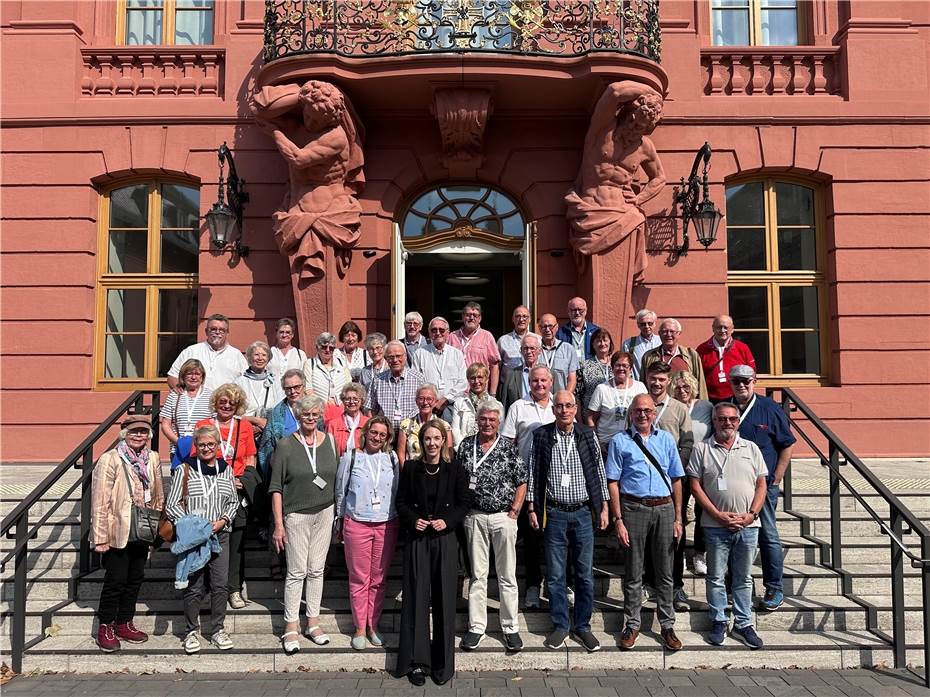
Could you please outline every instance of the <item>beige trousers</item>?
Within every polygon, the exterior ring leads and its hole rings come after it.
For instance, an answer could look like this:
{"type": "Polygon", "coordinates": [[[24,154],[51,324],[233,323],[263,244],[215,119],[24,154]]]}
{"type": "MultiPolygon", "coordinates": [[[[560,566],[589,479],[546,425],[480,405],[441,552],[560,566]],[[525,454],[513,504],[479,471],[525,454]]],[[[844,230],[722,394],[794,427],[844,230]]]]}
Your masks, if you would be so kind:
{"type": "Polygon", "coordinates": [[[504,633],[515,633],[519,631],[518,607],[519,601],[516,577],[516,559],[517,521],[503,512],[491,514],[473,512],[465,518],[464,524],[472,569],[469,590],[469,631],[480,634],[485,633],[487,622],[487,592],[490,549],[494,551],[500,598],[500,622],[504,633]]]}
{"type": "Polygon", "coordinates": [[[284,620],[288,623],[298,622],[301,596],[305,596],[308,618],[314,618],[319,616],[324,581],[323,576],[325,564],[331,540],[334,515],[334,504],[321,511],[311,514],[290,513],[285,516],[287,574],[284,587],[284,620]]]}

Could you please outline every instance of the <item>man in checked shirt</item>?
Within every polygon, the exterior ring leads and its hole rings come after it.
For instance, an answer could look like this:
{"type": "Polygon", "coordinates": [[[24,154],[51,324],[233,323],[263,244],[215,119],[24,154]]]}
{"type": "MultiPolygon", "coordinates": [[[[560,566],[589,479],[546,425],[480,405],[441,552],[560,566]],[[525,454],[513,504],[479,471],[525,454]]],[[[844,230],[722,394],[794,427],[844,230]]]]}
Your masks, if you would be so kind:
{"type": "Polygon", "coordinates": [[[594,592],[593,572],[594,520],[601,531],[608,525],[608,497],[605,471],[597,439],[592,429],[575,421],[577,406],[573,392],[561,389],[554,397],[555,422],[541,426],[534,433],[529,459],[527,496],[530,525],[535,529],[543,528],[550,613],[554,628],[543,644],[549,649],[563,648],[570,629],[566,583],[566,565],[569,558],[573,560],[575,600],[573,622],[573,635],[590,653],[599,650],[601,645],[590,628],[594,592]]]}

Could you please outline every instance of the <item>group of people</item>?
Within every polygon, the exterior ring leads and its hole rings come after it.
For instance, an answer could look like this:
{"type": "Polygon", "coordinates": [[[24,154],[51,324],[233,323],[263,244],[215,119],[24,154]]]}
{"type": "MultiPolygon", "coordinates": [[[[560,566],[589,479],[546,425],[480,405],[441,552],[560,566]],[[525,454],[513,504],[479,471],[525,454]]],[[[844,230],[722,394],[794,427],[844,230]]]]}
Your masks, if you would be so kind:
{"type": "Polygon", "coordinates": [[[299,652],[302,636],[318,646],[331,642],[319,619],[327,553],[333,540],[343,541],[353,622],[352,649],[384,646],[378,625],[395,547],[403,553],[402,611],[396,672],[416,685],[447,682],[454,672],[455,614],[461,551],[468,577],[468,627],[459,648],[475,650],[486,634],[489,565],[493,549],[505,650],[522,650],[518,616],[522,580],[524,607],[538,607],[544,591],[553,625],[544,646],[558,650],[571,636],[590,652],[601,648],[590,624],[594,597],[593,554],[596,531],[606,529],[623,562],[624,626],[618,644],[628,650],[637,642],[643,598],[655,598],[663,646],[672,651],[682,648],[674,630],[675,612],[689,608],[683,582],[689,498],[695,511],[693,571],[705,578],[712,625],[707,641],[722,645],[727,633],[727,593],[733,594],[731,636],[756,649],[763,645],[753,626],[752,561],[760,550],[765,590],[757,608],[772,611],[783,603],[781,546],[774,515],[794,441],[785,415],[774,401],[755,393],[755,363],[748,345],[734,338],[732,318],[715,316],[711,336],[696,348],[680,345],[681,323],[645,309],[635,315],[639,333],[616,344],[610,332],[587,321],[586,300],[572,297],[564,325],[548,312],[539,316],[534,334],[526,306],[513,310],[513,331],[497,339],[481,326],[481,306],[468,302],[455,332],[445,318],[435,316],[426,327],[416,311],[406,314],[404,337],[389,342],[382,333],[363,334],[354,321],[318,336],[313,357],[294,346],[295,322],[278,321],[275,347],[255,340],[243,354],[229,343],[229,320],[218,314],[207,318],[205,341],[184,349],[168,372],[169,394],[157,425],[139,413],[126,419],[119,446],[101,457],[94,474],[92,540],[106,570],[99,611],[98,645],[106,652],[147,638],[132,622],[148,546],[127,539],[131,506],[162,507],[176,528],[177,588],[184,588],[185,652],[196,653],[203,635],[221,650],[233,647],[224,625],[226,607],[245,607],[242,577],[247,527],[268,533],[272,578],[284,578],[284,651],[299,652]],[[159,458],[148,446],[156,425],[171,442],[172,476],[167,498],[162,494],[159,458]],[[198,610],[209,588],[211,626],[200,627],[198,610]],[[518,539],[524,568],[523,579],[516,578],[518,539]]]}

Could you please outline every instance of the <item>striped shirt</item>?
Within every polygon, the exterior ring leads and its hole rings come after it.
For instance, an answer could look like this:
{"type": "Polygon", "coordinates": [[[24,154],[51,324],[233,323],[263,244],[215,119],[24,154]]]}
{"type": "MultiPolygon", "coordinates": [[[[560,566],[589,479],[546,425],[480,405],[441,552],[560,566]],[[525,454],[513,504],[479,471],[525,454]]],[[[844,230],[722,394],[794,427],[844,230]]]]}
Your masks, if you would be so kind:
{"type": "MultiPolygon", "coordinates": [[[[211,389],[202,388],[195,397],[191,398],[186,391],[179,394],[173,391],[169,394],[161,411],[161,417],[170,418],[173,431],[178,437],[191,436],[197,421],[211,417],[213,413],[210,406],[211,389]]],[[[170,450],[172,454],[176,451],[176,445],[172,443],[170,450]]]]}
{"type": "Polygon", "coordinates": [[[224,518],[230,526],[240,503],[233,479],[233,470],[222,460],[216,459],[217,469],[209,468],[196,457],[185,459],[185,464],[189,465],[188,492],[185,501],[181,502],[185,467],[181,466],[177,468],[172,476],[171,485],[165,507],[166,514],[172,521],[176,521],[185,515],[198,515],[212,522],[224,518]]]}

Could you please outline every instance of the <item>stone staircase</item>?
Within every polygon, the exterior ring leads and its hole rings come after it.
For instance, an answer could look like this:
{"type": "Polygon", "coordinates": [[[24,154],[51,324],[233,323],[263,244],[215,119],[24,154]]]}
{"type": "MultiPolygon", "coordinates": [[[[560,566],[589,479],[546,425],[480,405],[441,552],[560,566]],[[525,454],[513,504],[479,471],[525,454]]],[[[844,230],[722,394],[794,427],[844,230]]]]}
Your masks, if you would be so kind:
{"type": "MultiPolygon", "coordinates": [[[[195,657],[185,656],[179,644],[184,626],[180,593],[173,588],[174,559],[166,547],[153,551],[140,597],[136,625],[153,636],[145,645],[127,645],[117,654],[103,655],[93,643],[94,613],[104,574],[99,570],[79,579],[77,575],[80,502],[76,497],[59,507],[30,544],[28,560],[26,639],[46,634],[46,638],[24,654],[24,670],[99,672],[127,669],[137,672],[211,671],[230,672],[299,670],[364,670],[392,668],[399,626],[401,571],[399,554],[392,565],[382,626],[388,649],[356,652],[348,646],[353,628],[348,604],[347,581],[341,546],[331,547],[324,591],[322,624],[333,640],[322,649],[303,640],[301,653],[287,658],[276,639],[283,625],[282,583],[268,580],[266,551],[253,539],[247,556],[246,593],[251,602],[244,610],[229,610],[226,627],[237,646],[231,653],[205,649],[195,657]]],[[[723,648],[706,645],[702,634],[709,629],[703,580],[686,571],[685,589],[691,599],[691,610],[678,614],[677,630],[686,647],[674,654],[663,651],[658,642],[653,605],[644,606],[644,633],[634,651],[620,653],[617,642],[622,624],[622,568],[618,552],[608,547],[605,536],[598,538],[595,554],[596,605],[592,626],[604,650],[590,655],[572,641],[565,650],[549,651],[541,644],[550,627],[547,608],[522,612],[521,627],[526,649],[513,657],[504,655],[495,602],[489,601],[489,636],[475,652],[456,651],[458,670],[541,669],[747,667],[858,667],[893,663],[889,645],[867,630],[867,608],[842,594],[841,576],[819,564],[820,547],[801,533],[808,524],[810,536],[829,540],[830,524],[825,472],[817,465],[796,461],[794,468],[794,509],[808,519],[780,511],[779,526],[785,549],[785,604],[775,612],[758,615],[756,626],[766,645],[754,653],[729,638],[723,648]]],[[[844,570],[852,574],[852,592],[876,609],[881,629],[891,634],[890,546],[877,525],[852,496],[843,497],[844,570]]],[[[905,584],[908,663],[922,665],[922,606],[919,572],[905,565],[905,584]]],[[[889,485],[922,520],[930,521],[930,479],[892,480],[889,485]]],[[[0,580],[0,648],[8,652],[12,591],[12,561],[0,580]]],[[[460,598],[457,628],[461,634],[467,626],[467,601],[460,598]]],[[[38,520],[57,499],[49,498],[36,505],[30,521],[38,520]]],[[[884,516],[888,511],[883,501],[871,496],[867,502],[884,516]]],[[[4,500],[2,514],[12,510],[16,500],[4,500]]],[[[0,541],[2,553],[12,548],[12,539],[0,541]]],[[[496,597],[496,581],[491,574],[489,596],[496,597]]],[[[926,460],[921,462],[915,474],[926,477],[926,460]]],[[[919,555],[918,540],[912,534],[908,539],[919,555]]],[[[761,590],[761,570],[756,566],[754,575],[761,590]]],[[[55,488],[63,491],[70,482],[60,482],[55,488]]]]}

